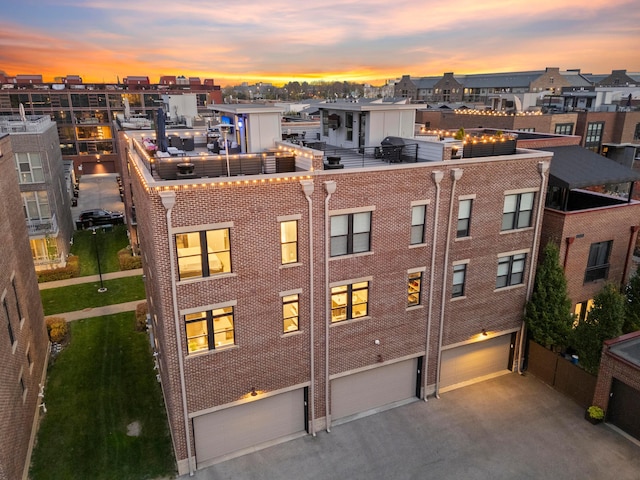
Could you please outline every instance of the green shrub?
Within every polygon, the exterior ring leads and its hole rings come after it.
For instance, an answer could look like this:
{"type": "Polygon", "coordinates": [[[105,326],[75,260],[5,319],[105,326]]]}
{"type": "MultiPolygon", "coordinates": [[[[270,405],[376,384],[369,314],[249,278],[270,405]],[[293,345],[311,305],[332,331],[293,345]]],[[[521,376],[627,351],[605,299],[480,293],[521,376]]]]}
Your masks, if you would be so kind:
{"type": "Polygon", "coordinates": [[[590,406],[587,411],[590,418],[597,419],[595,420],[600,420],[604,419],[604,411],[601,407],[597,406],[590,406]]]}
{"type": "Polygon", "coordinates": [[[118,257],[120,268],[120,270],[128,270],[137,269],[142,267],[141,258],[140,256],[133,256],[129,247],[127,247],[118,251],[118,257]]]}
{"type": "Polygon", "coordinates": [[[69,255],[67,259],[67,263],[65,267],[48,270],[38,271],[37,274],[39,283],[51,281],[62,280],[78,277],[80,273],[79,258],[73,255],[69,255]]]}
{"type": "Polygon", "coordinates": [[[135,316],[136,320],[135,329],[137,331],[145,331],[147,327],[146,320],[148,311],[147,302],[143,302],[136,305],[135,316]]]}
{"type": "Polygon", "coordinates": [[[47,330],[49,335],[50,341],[54,343],[60,343],[64,340],[67,335],[68,331],[68,326],[64,318],[60,317],[48,317],[46,321],[47,330]]]}

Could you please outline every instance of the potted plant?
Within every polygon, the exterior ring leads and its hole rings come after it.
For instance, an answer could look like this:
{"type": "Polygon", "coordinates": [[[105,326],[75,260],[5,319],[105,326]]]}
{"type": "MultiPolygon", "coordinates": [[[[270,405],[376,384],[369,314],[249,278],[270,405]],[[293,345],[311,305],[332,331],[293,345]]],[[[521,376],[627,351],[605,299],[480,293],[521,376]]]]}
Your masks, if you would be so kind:
{"type": "Polygon", "coordinates": [[[593,406],[588,407],[585,413],[585,418],[594,425],[600,423],[604,420],[604,411],[601,407],[593,405],[593,406]]]}

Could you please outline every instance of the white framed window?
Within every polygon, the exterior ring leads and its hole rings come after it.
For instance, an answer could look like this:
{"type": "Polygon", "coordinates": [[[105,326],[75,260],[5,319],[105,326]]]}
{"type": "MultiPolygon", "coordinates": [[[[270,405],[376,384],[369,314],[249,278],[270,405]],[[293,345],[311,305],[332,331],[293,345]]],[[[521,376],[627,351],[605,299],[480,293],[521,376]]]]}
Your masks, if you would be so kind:
{"type": "Polygon", "coordinates": [[[452,293],[452,298],[463,297],[466,295],[466,285],[467,267],[467,263],[458,263],[453,265],[452,293]]]}
{"type": "Polygon", "coordinates": [[[498,263],[496,283],[496,289],[510,286],[522,284],[524,280],[524,272],[526,261],[526,253],[520,253],[498,258],[498,263]]]}
{"type": "Polygon", "coordinates": [[[458,214],[457,227],[457,238],[470,237],[470,226],[472,210],[473,198],[468,198],[466,199],[461,199],[459,202],[458,214]]]}
{"type": "Polygon", "coordinates": [[[19,183],[22,184],[39,183],[44,182],[44,176],[41,157],[39,153],[16,153],[14,155],[16,164],[16,168],[18,175],[19,183]]]}
{"type": "Polygon", "coordinates": [[[423,277],[423,271],[419,271],[415,272],[410,272],[408,275],[408,289],[407,306],[410,307],[420,305],[422,304],[422,294],[421,296],[423,277]]]}
{"type": "Polygon", "coordinates": [[[36,222],[44,220],[51,220],[51,213],[48,199],[48,195],[46,191],[29,191],[27,192],[22,192],[22,197],[26,220],[36,222]]]}
{"type": "Polygon", "coordinates": [[[188,353],[190,354],[227,347],[235,345],[235,335],[234,306],[227,306],[204,311],[184,314],[184,318],[188,353]]]}
{"type": "Polygon", "coordinates": [[[299,331],[299,294],[297,293],[281,296],[282,301],[283,323],[283,330],[284,334],[299,331]]]}
{"type": "Polygon", "coordinates": [[[298,221],[295,220],[280,221],[280,234],[281,256],[281,262],[283,265],[298,262],[298,221]]]}
{"type": "Polygon", "coordinates": [[[330,257],[340,256],[370,251],[371,243],[371,211],[365,211],[363,212],[334,215],[330,216],[330,257]]]}
{"type": "Polygon", "coordinates": [[[180,280],[213,276],[219,274],[231,272],[230,228],[217,229],[183,233],[176,234],[175,238],[178,262],[178,271],[180,280]]]}
{"type": "Polygon", "coordinates": [[[504,201],[501,231],[518,229],[530,227],[532,219],[535,192],[524,192],[526,193],[509,194],[504,196],[504,201]]]}
{"type": "Polygon", "coordinates": [[[353,283],[335,286],[331,287],[331,303],[332,307],[331,318],[331,322],[334,323],[346,320],[368,316],[369,290],[369,281],[353,283]]]}
{"type": "Polygon", "coordinates": [[[411,235],[410,244],[413,245],[425,243],[425,229],[427,208],[427,204],[421,204],[419,205],[415,205],[411,207],[411,235]]]}

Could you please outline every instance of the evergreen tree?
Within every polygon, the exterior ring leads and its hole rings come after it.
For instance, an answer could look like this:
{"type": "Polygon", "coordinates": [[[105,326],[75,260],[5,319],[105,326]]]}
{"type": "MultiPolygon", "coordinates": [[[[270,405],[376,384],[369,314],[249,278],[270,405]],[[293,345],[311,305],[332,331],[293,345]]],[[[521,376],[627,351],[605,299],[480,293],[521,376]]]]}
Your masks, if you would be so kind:
{"type": "Polygon", "coordinates": [[[526,309],[525,320],[534,341],[548,348],[553,346],[562,347],[568,345],[568,339],[573,321],[573,317],[571,313],[571,303],[567,293],[567,284],[563,269],[559,263],[559,249],[553,242],[549,242],[544,249],[542,262],[537,269],[534,290],[526,309]]]}
{"type": "Polygon", "coordinates": [[[630,278],[625,290],[627,302],[625,303],[626,311],[625,320],[623,326],[623,333],[628,333],[640,330],[640,275],[637,269],[630,278]]]}
{"type": "Polygon", "coordinates": [[[594,298],[594,303],[586,318],[578,324],[573,333],[573,345],[579,357],[580,364],[590,373],[597,374],[603,343],[606,340],[617,337],[622,334],[622,326],[624,322],[626,298],[614,284],[607,284],[594,298]]]}

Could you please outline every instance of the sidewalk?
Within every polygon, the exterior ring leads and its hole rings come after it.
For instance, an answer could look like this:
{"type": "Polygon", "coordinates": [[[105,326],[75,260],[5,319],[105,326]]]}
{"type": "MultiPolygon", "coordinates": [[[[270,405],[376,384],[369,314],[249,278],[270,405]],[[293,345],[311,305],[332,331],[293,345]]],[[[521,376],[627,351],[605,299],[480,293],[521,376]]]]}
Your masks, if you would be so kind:
{"type": "MultiPolygon", "coordinates": [[[[62,317],[67,322],[101,316],[130,311],[135,311],[137,305],[146,301],[145,299],[138,300],[119,304],[114,304],[101,307],[88,308],[78,311],[60,313],[47,316],[47,317],[62,317]]],[[[79,277],[63,280],[41,283],[39,285],[40,290],[44,290],[48,289],[95,282],[99,281],[99,275],[93,275],[91,276],[79,277]]],[[[103,280],[113,279],[127,277],[140,276],[144,273],[142,269],[131,270],[108,273],[102,275],[103,280]]]]}

